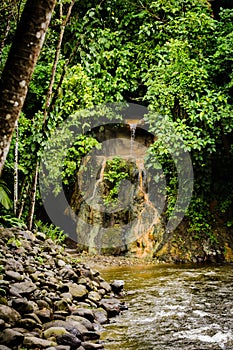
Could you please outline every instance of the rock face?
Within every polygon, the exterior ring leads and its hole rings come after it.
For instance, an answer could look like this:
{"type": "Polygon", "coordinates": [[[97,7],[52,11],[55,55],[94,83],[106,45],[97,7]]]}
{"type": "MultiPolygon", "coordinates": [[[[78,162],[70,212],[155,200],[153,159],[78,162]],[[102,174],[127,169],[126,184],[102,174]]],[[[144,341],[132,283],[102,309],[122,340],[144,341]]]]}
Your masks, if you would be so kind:
{"type": "Polygon", "coordinates": [[[87,250],[91,253],[120,255],[127,253],[133,256],[142,257],[152,257],[157,245],[161,243],[163,232],[160,216],[161,211],[164,206],[164,197],[157,192],[157,187],[154,183],[153,176],[147,169],[144,161],[147,149],[153,139],[153,135],[138,126],[139,120],[134,120],[127,125],[116,128],[106,127],[103,133],[96,132],[97,139],[103,142],[101,152],[85,157],[83,170],[78,173],[76,185],[71,201],[71,206],[76,214],[77,222],[77,241],[81,250],[87,250]],[[124,174],[120,184],[114,187],[114,171],[110,162],[114,160],[116,156],[121,160],[117,166],[117,175],[124,174]],[[116,194],[116,201],[106,200],[112,192],[116,194]]]}
{"type": "Polygon", "coordinates": [[[118,289],[112,287],[96,272],[84,264],[80,263],[66,252],[63,247],[48,239],[44,234],[33,234],[32,232],[0,228],[0,349],[4,350],[37,349],[63,350],[104,349],[103,344],[99,341],[100,336],[97,330],[100,324],[108,323],[110,317],[120,313],[124,306],[116,297],[118,289]],[[14,241],[18,243],[12,245],[14,241]]]}

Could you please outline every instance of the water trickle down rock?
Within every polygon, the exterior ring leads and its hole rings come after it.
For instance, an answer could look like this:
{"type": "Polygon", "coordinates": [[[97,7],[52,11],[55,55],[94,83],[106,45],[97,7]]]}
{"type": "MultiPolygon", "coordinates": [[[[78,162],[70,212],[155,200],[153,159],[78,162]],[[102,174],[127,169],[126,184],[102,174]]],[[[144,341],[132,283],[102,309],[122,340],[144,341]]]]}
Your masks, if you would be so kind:
{"type": "Polygon", "coordinates": [[[121,254],[128,253],[139,257],[152,256],[156,245],[160,244],[163,234],[162,226],[157,207],[151,202],[148,188],[151,184],[151,179],[145,166],[144,158],[147,148],[153,141],[152,135],[146,131],[137,128],[137,123],[133,122],[122,128],[111,130],[111,126],[105,129],[104,135],[97,135],[102,143],[102,154],[89,155],[84,158],[82,167],[78,174],[75,189],[71,201],[71,206],[77,216],[77,239],[79,250],[86,250],[90,253],[97,254],[121,254]],[[107,160],[114,158],[116,156],[125,160],[125,170],[128,174],[128,179],[122,181],[118,193],[118,203],[115,207],[105,203],[103,199],[108,190],[104,175],[107,167],[107,160]]]}

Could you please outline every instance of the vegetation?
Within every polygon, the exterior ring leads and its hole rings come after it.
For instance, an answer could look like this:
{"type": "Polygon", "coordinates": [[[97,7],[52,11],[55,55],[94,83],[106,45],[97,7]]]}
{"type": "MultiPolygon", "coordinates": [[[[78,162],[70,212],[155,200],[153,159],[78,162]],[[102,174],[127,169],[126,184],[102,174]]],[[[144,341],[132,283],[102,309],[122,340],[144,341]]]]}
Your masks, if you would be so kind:
{"type": "MultiPolygon", "coordinates": [[[[166,145],[176,143],[176,139],[182,138],[182,150],[190,153],[194,169],[195,182],[193,199],[187,214],[189,225],[188,233],[197,237],[202,233],[210,237],[214,225],[219,220],[229,227],[233,221],[232,214],[233,186],[233,110],[232,106],[233,86],[233,8],[222,8],[214,15],[209,0],[141,1],[105,0],[75,1],[68,23],[63,22],[72,1],[60,0],[56,6],[41,54],[32,78],[24,107],[19,120],[19,138],[13,137],[0,185],[1,224],[6,217],[13,216],[13,211],[10,207],[8,188],[12,191],[11,197],[13,201],[15,148],[18,141],[18,196],[16,216],[25,222],[31,210],[31,193],[36,193],[35,218],[44,220],[40,195],[35,185],[36,168],[49,136],[67,117],[83,109],[110,102],[132,102],[147,106],[151,113],[147,115],[151,133],[159,136],[150,148],[148,158],[151,166],[156,167],[158,159],[167,181],[167,199],[166,216],[172,211],[177,196],[177,175],[175,165],[170,156],[166,145]],[[57,63],[52,89],[50,104],[46,105],[61,29],[65,25],[64,39],[60,44],[59,59],[57,63]],[[169,133],[167,129],[158,129],[157,118],[158,113],[169,122],[174,133],[169,133]]],[[[94,147],[98,147],[98,142],[94,133],[85,133],[84,127],[74,144],[70,148],[63,167],[63,180],[68,192],[72,191],[81,160],[94,147]]],[[[5,21],[0,21],[1,45],[1,73],[8,55],[17,23],[17,15],[23,10],[18,8],[17,2],[8,0],[9,5],[1,9],[0,16],[7,19],[10,27],[6,27],[5,21]],[[11,3],[12,12],[8,9],[11,3]]],[[[112,186],[105,199],[108,203],[116,198],[120,180],[128,178],[121,160],[115,159],[109,163],[105,178],[112,186]]]]}
{"type": "Polygon", "coordinates": [[[60,244],[64,242],[67,236],[64,233],[64,232],[57,227],[52,224],[48,225],[50,224],[45,223],[45,224],[40,220],[39,220],[35,223],[35,227],[36,231],[41,232],[45,234],[47,238],[50,238],[60,244]]]}
{"type": "Polygon", "coordinates": [[[118,197],[122,180],[128,180],[130,179],[129,168],[125,160],[120,158],[121,157],[115,157],[112,159],[107,161],[104,173],[104,178],[106,185],[106,193],[104,196],[104,200],[105,204],[114,205],[120,204],[119,203],[119,199],[118,197]]]}

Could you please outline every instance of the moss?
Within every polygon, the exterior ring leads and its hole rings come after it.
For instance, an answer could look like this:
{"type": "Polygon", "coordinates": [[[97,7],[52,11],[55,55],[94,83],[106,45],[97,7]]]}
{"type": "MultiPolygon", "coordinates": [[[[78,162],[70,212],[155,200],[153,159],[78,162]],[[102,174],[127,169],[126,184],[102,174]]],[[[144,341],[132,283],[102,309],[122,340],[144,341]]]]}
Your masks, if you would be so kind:
{"type": "Polygon", "coordinates": [[[233,249],[230,247],[229,247],[228,243],[225,243],[224,250],[224,255],[226,262],[233,262],[233,249]]]}

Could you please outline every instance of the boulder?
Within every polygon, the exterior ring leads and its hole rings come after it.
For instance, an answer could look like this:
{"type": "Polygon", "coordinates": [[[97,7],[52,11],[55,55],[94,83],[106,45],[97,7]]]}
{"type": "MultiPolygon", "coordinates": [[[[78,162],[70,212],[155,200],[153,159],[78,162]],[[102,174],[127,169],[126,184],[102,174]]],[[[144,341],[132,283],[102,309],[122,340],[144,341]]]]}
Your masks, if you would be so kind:
{"type": "Polygon", "coordinates": [[[68,333],[66,329],[63,327],[51,327],[49,328],[43,332],[43,335],[45,339],[52,338],[50,337],[55,337],[66,334],[68,333]]]}
{"type": "Polygon", "coordinates": [[[30,294],[36,290],[37,288],[37,286],[33,283],[30,281],[26,281],[24,282],[14,283],[10,286],[20,295],[26,295],[30,294]]]}
{"type": "Polygon", "coordinates": [[[5,273],[7,277],[11,280],[22,281],[24,278],[24,276],[18,272],[10,270],[7,270],[5,273]]]}
{"type": "Polygon", "coordinates": [[[67,345],[71,347],[71,350],[76,350],[81,344],[81,340],[74,335],[70,333],[66,333],[66,334],[59,335],[56,339],[58,344],[67,345]]]}
{"type": "Polygon", "coordinates": [[[40,349],[44,349],[53,346],[54,346],[58,345],[54,342],[49,340],[43,339],[33,336],[25,336],[23,343],[23,345],[24,345],[30,348],[34,348],[36,347],[40,349]]]}
{"type": "Polygon", "coordinates": [[[111,282],[110,285],[112,289],[112,290],[115,294],[119,294],[123,291],[124,285],[124,281],[122,280],[115,280],[111,282]]]}
{"type": "Polygon", "coordinates": [[[83,317],[87,319],[91,322],[95,321],[94,320],[94,314],[93,310],[88,309],[84,308],[77,308],[71,311],[72,315],[75,315],[83,317]]]}
{"type": "Polygon", "coordinates": [[[88,291],[85,286],[80,284],[72,283],[73,284],[69,284],[69,291],[72,296],[76,299],[81,299],[85,298],[88,294],[88,291]]]}
{"type": "Polygon", "coordinates": [[[5,305],[0,305],[0,319],[4,320],[7,323],[14,325],[19,321],[21,316],[20,315],[17,311],[10,307],[5,305]]]}
{"type": "Polygon", "coordinates": [[[34,311],[34,307],[32,303],[26,299],[22,298],[17,298],[12,300],[12,307],[16,310],[21,314],[25,314],[30,313],[34,311]]]}
{"type": "Polygon", "coordinates": [[[24,337],[25,336],[21,333],[10,328],[7,328],[3,330],[0,335],[0,344],[6,345],[9,346],[17,346],[23,343],[24,337]]]}
{"type": "Polygon", "coordinates": [[[95,320],[98,322],[96,323],[102,324],[106,324],[108,321],[108,315],[106,310],[102,308],[97,308],[99,309],[94,310],[94,314],[95,320]]]}
{"type": "Polygon", "coordinates": [[[11,350],[9,347],[2,345],[0,345],[0,350],[11,350]]]}
{"type": "Polygon", "coordinates": [[[76,315],[71,315],[66,318],[66,321],[71,322],[77,322],[84,326],[87,330],[93,330],[94,328],[92,322],[87,319],[84,317],[83,317],[76,315]]]}
{"type": "Polygon", "coordinates": [[[113,317],[119,314],[120,312],[120,301],[118,299],[112,298],[108,298],[110,299],[102,299],[100,303],[100,306],[104,308],[107,311],[108,317],[113,317]]]}

